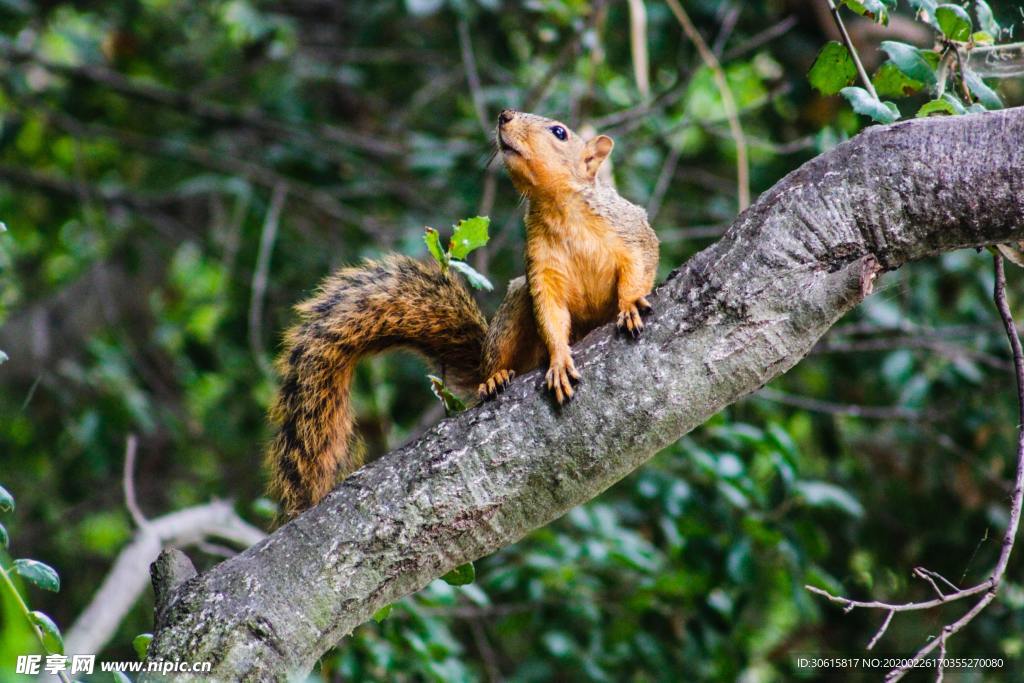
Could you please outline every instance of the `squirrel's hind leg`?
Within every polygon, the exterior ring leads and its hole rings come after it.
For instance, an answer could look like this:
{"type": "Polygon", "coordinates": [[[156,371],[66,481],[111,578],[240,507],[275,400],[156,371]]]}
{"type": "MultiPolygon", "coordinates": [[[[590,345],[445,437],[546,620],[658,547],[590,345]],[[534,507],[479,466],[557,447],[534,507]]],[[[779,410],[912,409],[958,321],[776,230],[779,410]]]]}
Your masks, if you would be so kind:
{"type": "Polygon", "coordinates": [[[620,256],[618,267],[617,295],[618,301],[618,313],[616,324],[619,330],[630,335],[635,339],[639,336],[644,327],[642,316],[651,312],[652,308],[646,297],[652,290],[655,269],[645,267],[645,260],[642,253],[635,249],[626,249],[620,256]]]}
{"type": "Polygon", "coordinates": [[[506,389],[511,381],[515,376],[515,371],[510,369],[501,369],[489,376],[484,382],[479,385],[478,392],[478,397],[482,400],[487,400],[495,398],[498,394],[506,389]]]}
{"type": "Polygon", "coordinates": [[[478,395],[481,400],[493,399],[506,388],[515,376],[538,367],[544,359],[545,350],[537,331],[530,294],[524,277],[511,280],[506,296],[490,324],[485,342],[481,368],[481,376],[483,380],[478,389],[478,395]]]}

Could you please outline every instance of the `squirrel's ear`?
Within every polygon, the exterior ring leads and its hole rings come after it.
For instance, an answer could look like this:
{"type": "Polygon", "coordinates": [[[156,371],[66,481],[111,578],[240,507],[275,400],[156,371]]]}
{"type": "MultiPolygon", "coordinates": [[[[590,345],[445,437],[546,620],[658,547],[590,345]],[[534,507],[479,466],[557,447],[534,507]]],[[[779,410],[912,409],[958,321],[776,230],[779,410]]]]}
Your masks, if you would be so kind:
{"type": "Polygon", "coordinates": [[[606,135],[598,135],[587,142],[584,147],[583,156],[583,163],[584,169],[588,177],[592,180],[596,175],[598,170],[603,162],[610,154],[614,146],[614,141],[606,135]]]}

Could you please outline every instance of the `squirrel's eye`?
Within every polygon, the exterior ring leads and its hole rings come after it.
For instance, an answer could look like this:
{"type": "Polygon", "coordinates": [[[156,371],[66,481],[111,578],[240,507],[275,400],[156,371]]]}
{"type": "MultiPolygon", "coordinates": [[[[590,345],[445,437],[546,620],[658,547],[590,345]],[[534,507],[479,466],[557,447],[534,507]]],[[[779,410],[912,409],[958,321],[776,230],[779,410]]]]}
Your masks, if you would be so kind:
{"type": "Polygon", "coordinates": [[[564,127],[556,125],[550,128],[551,131],[555,137],[564,142],[568,137],[566,129],[564,127]]]}

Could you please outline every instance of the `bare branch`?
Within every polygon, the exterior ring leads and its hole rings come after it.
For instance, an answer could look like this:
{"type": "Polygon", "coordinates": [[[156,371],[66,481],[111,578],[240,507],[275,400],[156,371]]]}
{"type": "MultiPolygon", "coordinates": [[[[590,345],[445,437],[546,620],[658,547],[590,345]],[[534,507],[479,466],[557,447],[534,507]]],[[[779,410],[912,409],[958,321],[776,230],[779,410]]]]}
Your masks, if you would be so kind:
{"type": "Polygon", "coordinates": [[[263,225],[256,265],[253,273],[248,321],[248,332],[250,348],[261,370],[269,377],[273,377],[273,369],[266,357],[265,349],[263,344],[262,321],[263,303],[268,281],[270,261],[279,226],[280,216],[287,198],[287,184],[275,187],[263,225]]]}
{"type": "Polygon", "coordinates": [[[866,650],[872,650],[879,640],[883,637],[889,626],[895,613],[895,610],[889,610],[884,620],[881,625],[867,645],[866,650]]]}
{"type": "Polygon", "coordinates": [[[894,419],[916,421],[933,418],[930,415],[914,409],[897,406],[869,406],[857,404],[843,404],[802,396],[794,395],[767,388],[758,392],[755,396],[770,401],[806,410],[828,414],[870,419],[890,420],[894,419]]]}
{"type": "Polygon", "coordinates": [[[647,43],[647,13],[643,0],[628,0],[630,24],[630,42],[633,71],[638,91],[645,102],[650,96],[650,90],[649,61],[647,43]]]}
{"type": "Polygon", "coordinates": [[[475,112],[485,138],[490,139],[491,135],[490,119],[487,113],[486,105],[472,44],[468,21],[464,18],[460,18],[457,23],[457,31],[463,65],[475,112]]]}
{"type": "Polygon", "coordinates": [[[686,34],[693,43],[705,64],[711,71],[721,96],[724,110],[737,151],[737,181],[740,211],[744,210],[750,205],[749,166],[746,141],[739,119],[737,106],[723,70],[716,56],[710,49],[699,32],[693,24],[688,15],[677,0],[665,0],[686,34]]]}
{"type": "Polygon", "coordinates": [[[798,22],[796,15],[790,15],[777,23],[759,32],[740,44],[726,51],[723,55],[721,61],[728,62],[746,54],[789,32],[798,22]]]}
{"type": "Polygon", "coordinates": [[[228,502],[216,501],[211,503],[181,510],[148,521],[145,526],[140,528],[132,542],[122,550],[107,576],[87,606],[64,635],[66,654],[94,654],[102,650],[126,615],[139,598],[149,583],[149,566],[157,557],[163,547],[170,546],[176,547],[194,544],[209,538],[219,538],[245,549],[265,538],[265,534],[238,517],[228,502]]]}
{"type": "Polygon", "coordinates": [[[141,529],[147,526],[148,522],[138,506],[134,484],[134,473],[137,450],[137,437],[133,434],[129,434],[126,440],[125,456],[122,481],[126,507],[137,528],[141,529]]]}
{"type": "MultiPolygon", "coordinates": [[[[1012,350],[1018,402],[1018,432],[1016,477],[1011,499],[1009,519],[997,562],[987,579],[967,589],[959,589],[940,574],[922,567],[915,567],[913,574],[929,583],[939,597],[929,601],[896,604],[879,601],[857,601],[834,595],[817,587],[804,586],[810,591],[843,606],[846,613],[855,608],[879,609],[886,610],[888,614],[882,627],[868,645],[868,649],[872,648],[884,633],[895,612],[927,610],[980,594],[981,598],[957,620],[943,627],[940,633],[923,646],[900,666],[889,671],[885,678],[887,683],[900,680],[938,646],[944,659],[948,639],[964,628],[994,600],[1003,580],[1014,545],[1024,504],[1024,352],[1005,294],[1006,281],[1003,257],[998,251],[992,250],[996,275],[993,296],[1012,350]],[[936,577],[955,591],[951,593],[944,593],[935,582],[936,577]]],[[[937,671],[937,680],[941,681],[944,675],[941,661],[937,671]]]]}

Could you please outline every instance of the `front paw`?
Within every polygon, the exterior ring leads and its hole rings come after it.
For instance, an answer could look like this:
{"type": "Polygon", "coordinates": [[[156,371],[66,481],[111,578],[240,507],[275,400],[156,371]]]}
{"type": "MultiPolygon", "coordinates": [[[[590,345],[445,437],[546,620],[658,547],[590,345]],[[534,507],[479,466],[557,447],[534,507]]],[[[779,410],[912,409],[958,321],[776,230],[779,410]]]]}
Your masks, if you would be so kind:
{"type": "Polygon", "coordinates": [[[575,366],[571,355],[567,354],[552,359],[545,377],[547,388],[553,392],[559,405],[572,399],[574,394],[573,384],[579,381],[581,377],[575,366]]]}
{"type": "Polygon", "coordinates": [[[652,308],[644,297],[640,297],[632,303],[621,305],[616,324],[619,330],[631,335],[634,339],[638,337],[643,329],[644,325],[641,317],[651,312],[652,308]]]}

